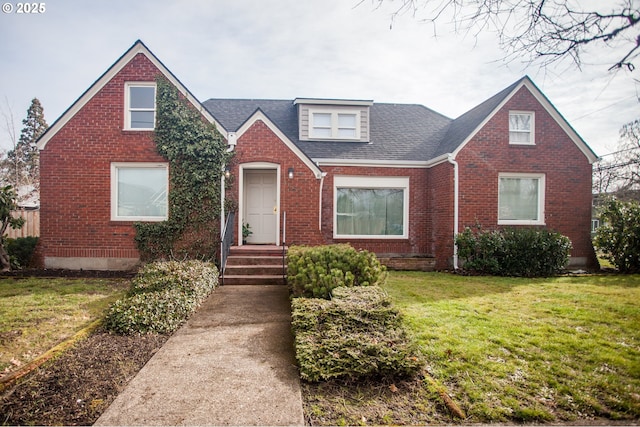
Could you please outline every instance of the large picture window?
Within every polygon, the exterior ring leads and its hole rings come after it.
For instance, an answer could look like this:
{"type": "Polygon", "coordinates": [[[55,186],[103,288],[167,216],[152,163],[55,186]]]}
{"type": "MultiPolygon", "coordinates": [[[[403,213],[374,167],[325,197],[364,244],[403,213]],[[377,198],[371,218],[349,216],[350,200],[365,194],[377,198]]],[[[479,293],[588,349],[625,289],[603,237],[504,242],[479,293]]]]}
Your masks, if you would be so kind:
{"type": "Polygon", "coordinates": [[[544,200],[545,178],[543,174],[505,174],[499,174],[498,220],[498,224],[527,225],[540,225],[544,224],[544,200]]]}
{"type": "Polygon", "coordinates": [[[137,221],[159,221],[166,220],[168,216],[168,168],[167,164],[131,163],[114,163],[111,168],[112,192],[111,190],[112,220],[137,221]]]}
{"type": "Polygon", "coordinates": [[[155,126],[155,96],[156,88],[155,83],[127,83],[125,89],[125,105],[126,112],[125,123],[125,129],[132,130],[153,130],[155,126]]]}
{"type": "Polygon", "coordinates": [[[336,177],[335,181],[334,220],[334,237],[367,238],[406,238],[408,234],[408,196],[409,178],[336,177]]]}

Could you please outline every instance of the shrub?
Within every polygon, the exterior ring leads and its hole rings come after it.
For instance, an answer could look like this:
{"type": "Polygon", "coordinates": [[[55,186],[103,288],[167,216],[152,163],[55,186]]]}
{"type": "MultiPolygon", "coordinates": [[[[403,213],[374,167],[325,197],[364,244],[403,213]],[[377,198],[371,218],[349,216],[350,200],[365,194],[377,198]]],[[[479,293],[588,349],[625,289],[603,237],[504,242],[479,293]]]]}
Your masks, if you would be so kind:
{"type": "Polygon", "coordinates": [[[551,276],[560,273],[567,265],[571,248],[571,241],[565,236],[545,229],[527,228],[510,228],[492,231],[479,230],[475,234],[469,227],[456,237],[459,258],[464,259],[464,268],[478,273],[503,276],[542,277],[551,276]]]}
{"type": "Polygon", "coordinates": [[[127,296],[113,304],[107,312],[104,322],[106,329],[121,334],[150,333],[169,333],[175,331],[197,308],[217,285],[218,281],[218,272],[214,264],[191,260],[181,262],[173,261],[152,263],[144,266],[132,281],[132,287],[127,296]]]}
{"type": "Polygon", "coordinates": [[[6,238],[6,246],[7,252],[10,258],[12,268],[24,268],[29,266],[38,241],[38,237],[21,237],[16,239],[10,238],[6,238]]]}
{"type": "Polygon", "coordinates": [[[389,298],[382,288],[375,286],[350,288],[340,287],[333,289],[333,300],[310,298],[294,298],[292,302],[292,326],[295,338],[296,356],[302,379],[313,382],[336,378],[353,380],[368,377],[404,377],[414,375],[423,367],[415,342],[411,340],[402,324],[402,317],[392,305],[389,298]]]}
{"type": "Polygon", "coordinates": [[[332,290],[337,287],[368,286],[382,283],[386,277],[386,268],[381,264],[373,253],[363,250],[358,251],[349,245],[345,244],[312,247],[296,246],[289,248],[287,258],[287,279],[294,296],[321,298],[328,299],[332,290]]]}
{"type": "Polygon", "coordinates": [[[601,215],[602,225],[597,229],[594,244],[615,267],[622,273],[640,273],[640,204],[634,201],[624,202],[611,198],[605,205],[601,215]]]}

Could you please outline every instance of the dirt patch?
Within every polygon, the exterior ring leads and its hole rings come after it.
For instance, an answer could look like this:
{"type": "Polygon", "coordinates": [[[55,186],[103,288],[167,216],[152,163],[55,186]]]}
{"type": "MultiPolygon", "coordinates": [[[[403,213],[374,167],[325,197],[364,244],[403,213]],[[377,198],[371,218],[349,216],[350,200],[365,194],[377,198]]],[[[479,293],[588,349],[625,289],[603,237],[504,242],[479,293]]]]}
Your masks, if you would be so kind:
{"type": "Polygon", "coordinates": [[[0,272],[0,277],[11,277],[15,278],[32,277],[55,277],[78,278],[131,278],[135,276],[136,271],[116,271],[94,270],[74,270],[52,269],[22,269],[5,272],[0,272]]]}
{"type": "Polygon", "coordinates": [[[151,335],[120,336],[102,331],[98,331],[55,360],[45,364],[0,396],[0,425],[92,425],[126,385],[162,345],[168,339],[168,335],[151,335]]]}

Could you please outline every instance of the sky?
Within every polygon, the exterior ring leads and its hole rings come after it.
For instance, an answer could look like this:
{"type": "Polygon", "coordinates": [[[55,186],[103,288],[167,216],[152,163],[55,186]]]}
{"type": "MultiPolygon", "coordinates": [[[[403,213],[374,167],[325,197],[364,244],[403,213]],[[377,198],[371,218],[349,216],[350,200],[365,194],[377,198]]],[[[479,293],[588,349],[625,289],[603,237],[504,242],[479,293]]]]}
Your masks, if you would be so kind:
{"type": "Polygon", "coordinates": [[[404,14],[392,19],[392,14],[400,4],[395,0],[315,0],[53,0],[42,2],[44,12],[36,14],[17,14],[18,1],[1,0],[0,35],[0,150],[10,149],[12,145],[6,119],[12,116],[18,136],[32,98],[37,97],[43,105],[46,120],[50,125],[139,38],[201,102],[211,98],[288,99],[301,97],[372,100],[376,102],[421,104],[451,118],[457,117],[526,75],[530,77],[595,152],[601,157],[616,150],[621,126],[640,117],[638,72],[607,72],[616,49],[593,49],[584,56],[581,70],[567,62],[547,68],[523,59],[506,62],[495,33],[485,31],[479,35],[455,33],[446,17],[432,25],[422,20],[420,15],[404,14]]]}

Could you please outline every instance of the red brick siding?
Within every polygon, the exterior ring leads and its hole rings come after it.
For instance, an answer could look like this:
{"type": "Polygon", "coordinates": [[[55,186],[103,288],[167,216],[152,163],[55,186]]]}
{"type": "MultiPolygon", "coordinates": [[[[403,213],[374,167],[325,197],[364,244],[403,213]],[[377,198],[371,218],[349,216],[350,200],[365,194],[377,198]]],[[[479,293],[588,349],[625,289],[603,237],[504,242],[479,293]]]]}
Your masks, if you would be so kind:
{"type": "Polygon", "coordinates": [[[497,227],[498,174],[504,172],[533,173],[544,173],[546,182],[545,213],[545,224],[547,228],[557,231],[569,237],[573,244],[572,257],[587,257],[593,264],[594,254],[590,238],[591,204],[591,166],[585,156],[550,115],[526,88],[522,88],[508,102],[473,138],[460,152],[456,159],[459,164],[460,187],[459,192],[460,213],[459,222],[461,228],[479,223],[485,228],[492,229],[497,227]],[[509,145],[508,115],[510,110],[535,111],[535,146],[509,145]]]}
{"type": "Polygon", "coordinates": [[[161,162],[165,161],[156,151],[151,132],[137,131],[124,131],[124,99],[125,81],[153,81],[160,72],[144,55],[139,54],[109,82],[49,141],[40,155],[41,169],[41,233],[38,252],[42,263],[43,256],[56,257],[94,257],[137,258],[138,254],[134,240],[135,231],[131,222],[111,222],[110,166],[112,162],[161,162]]]}
{"type": "Polygon", "coordinates": [[[323,194],[323,207],[322,211],[323,235],[326,243],[343,243],[347,242],[359,249],[365,249],[381,255],[432,255],[430,240],[430,223],[429,200],[427,196],[428,180],[428,174],[427,169],[413,168],[402,169],[398,168],[370,167],[323,167],[324,171],[328,172],[324,185],[323,194]],[[408,238],[402,239],[333,239],[334,187],[333,178],[337,175],[383,177],[409,177],[409,217],[408,238]]]}
{"type": "Polygon", "coordinates": [[[430,168],[429,173],[431,185],[429,189],[428,196],[431,202],[431,230],[430,239],[432,248],[431,253],[435,254],[436,262],[436,269],[447,269],[452,266],[451,262],[454,248],[454,226],[454,168],[451,163],[445,162],[430,168]]]}
{"type": "MultiPolygon", "coordinates": [[[[323,243],[318,223],[320,181],[303,161],[273,133],[265,123],[259,120],[238,139],[231,175],[238,177],[241,164],[252,162],[266,162],[280,165],[280,180],[281,184],[280,205],[281,212],[286,212],[286,245],[299,244],[317,245],[323,243]],[[295,175],[293,179],[288,178],[288,168],[293,168],[295,175]]],[[[237,197],[239,179],[234,179],[233,186],[228,197],[237,197]]],[[[238,238],[236,231],[236,243],[238,238]]]]}
{"type": "MultiPolygon", "coordinates": [[[[291,245],[296,244],[314,245],[349,242],[355,247],[369,250],[379,254],[409,254],[432,255],[434,246],[431,242],[430,217],[428,191],[428,170],[412,168],[403,169],[359,167],[323,167],[322,170],[327,174],[322,185],[322,219],[321,230],[319,224],[320,194],[321,180],[316,178],[310,169],[261,121],[257,121],[252,127],[239,138],[233,163],[232,174],[238,176],[241,164],[252,162],[263,162],[279,164],[281,173],[281,211],[287,212],[286,243],[291,245]],[[409,235],[407,239],[333,239],[333,179],[334,175],[367,176],[401,176],[410,178],[410,190],[409,235]],[[292,180],[288,178],[287,173],[290,167],[294,168],[295,176],[292,180]]],[[[238,180],[235,178],[230,194],[238,195],[238,180]]]]}

